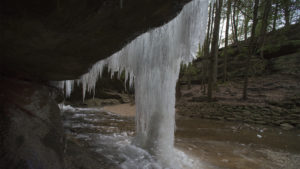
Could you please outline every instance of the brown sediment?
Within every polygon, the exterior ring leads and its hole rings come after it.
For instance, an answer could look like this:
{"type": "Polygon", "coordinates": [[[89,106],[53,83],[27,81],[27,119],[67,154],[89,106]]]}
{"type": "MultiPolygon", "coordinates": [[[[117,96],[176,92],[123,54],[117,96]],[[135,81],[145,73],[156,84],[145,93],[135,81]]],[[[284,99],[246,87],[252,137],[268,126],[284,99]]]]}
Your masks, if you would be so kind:
{"type": "Polygon", "coordinates": [[[121,104],[117,105],[107,106],[103,107],[103,110],[106,111],[118,114],[122,116],[126,116],[133,117],[135,116],[136,109],[135,105],[129,104],[121,104]]]}

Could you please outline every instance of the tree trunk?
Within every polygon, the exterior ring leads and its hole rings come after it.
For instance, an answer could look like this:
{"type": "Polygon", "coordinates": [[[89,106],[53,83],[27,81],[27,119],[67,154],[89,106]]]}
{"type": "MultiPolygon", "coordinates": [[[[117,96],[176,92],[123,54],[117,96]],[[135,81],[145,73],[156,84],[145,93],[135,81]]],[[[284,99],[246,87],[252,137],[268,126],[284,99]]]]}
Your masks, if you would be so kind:
{"type": "Polygon", "coordinates": [[[230,22],[231,6],[231,0],[228,0],[227,3],[226,21],[225,39],[225,43],[224,58],[224,76],[223,78],[224,82],[227,81],[228,77],[227,79],[227,66],[228,50],[227,52],[228,48],[227,50],[228,45],[228,41],[229,27],[230,22]]]}
{"type": "Polygon", "coordinates": [[[209,11],[208,21],[207,30],[206,38],[203,46],[203,59],[202,63],[203,61],[202,72],[202,76],[204,88],[203,89],[204,93],[206,93],[206,91],[204,79],[208,78],[207,77],[207,72],[208,67],[206,66],[207,64],[207,60],[209,57],[209,50],[211,34],[210,31],[211,31],[212,19],[212,12],[213,8],[212,4],[210,4],[209,11]]]}
{"type": "Polygon", "coordinates": [[[284,14],[285,22],[285,26],[289,26],[290,24],[290,7],[291,1],[289,0],[284,0],[284,14]]]}
{"type": "Polygon", "coordinates": [[[182,94],[181,91],[180,81],[178,80],[176,84],[176,100],[179,100],[180,99],[182,94]]]}
{"type": "Polygon", "coordinates": [[[239,8],[238,8],[240,1],[238,0],[234,0],[234,5],[233,3],[234,8],[233,9],[233,14],[232,21],[233,27],[232,25],[233,29],[232,31],[233,33],[233,37],[234,43],[237,47],[238,51],[240,52],[241,50],[238,39],[238,27],[239,23],[238,25],[239,19],[239,8]]]}
{"type": "Polygon", "coordinates": [[[244,15],[245,19],[244,24],[244,40],[246,44],[247,42],[248,36],[247,38],[248,33],[248,29],[249,19],[248,17],[244,15]]]}
{"type": "Polygon", "coordinates": [[[260,31],[260,35],[258,43],[259,46],[257,46],[261,49],[260,52],[261,57],[263,58],[263,51],[262,49],[264,45],[265,38],[267,31],[268,24],[270,11],[272,6],[271,0],[269,0],[265,2],[264,6],[264,10],[263,14],[261,30],[260,31]]]}
{"type": "Polygon", "coordinates": [[[238,28],[237,28],[238,26],[237,19],[238,21],[237,10],[238,1],[237,3],[238,0],[234,0],[233,16],[232,20],[233,22],[233,32],[234,42],[237,46],[238,42],[238,28]]]}
{"type": "Polygon", "coordinates": [[[211,41],[213,34],[212,36],[213,32],[214,24],[215,16],[216,4],[213,4],[213,9],[211,15],[211,23],[210,27],[211,25],[210,30],[209,41],[209,45],[211,45],[211,41]]]}
{"type": "Polygon", "coordinates": [[[202,81],[202,85],[203,89],[202,87],[202,93],[205,94],[206,94],[206,86],[207,72],[208,67],[207,66],[207,59],[206,59],[204,60],[203,61],[203,65],[202,63],[203,71],[202,81]]]}
{"type": "Polygon", "coordinates": [[[252,25],[250,41],[249,48],[249,53],[248,57],[246,61],[246,65],[244,79],[243,95],[243,99],[246,100],[247,100],[248,96],[247,90],[248,86],[248,81],[249,71],[251,62],[251,57],[255,54],[256,48],[255,32],[258,20],[257,17],[258,12],[259,0],[255,0],[254,8],[253,13],[253,25],[252,25]]]}
{"type": "Polygon", "coordinates": [[[204,68],[205,63],[204,58],[201,63],[201,72],[200,76],[201,82],[201,91],[204,91],[205,85],[205,76],[206,78],[205,71],[205,66],[204,68]]]}
{"type": "Polygon", "coordinates": [[[206,57],[207,58],[209,54],[210,38],[210,31],[212,23],[210,22],[212,22],[212,18],[211,14],[212,14],[211,10],[212,6],[210,4],[209,13],[208,22],[207,29],[207,33],[205,41],[203,46],[204,50],[203,48],[204,53],[203,51],[204,55],[204,61],[206,57]]]}
{"type": "Polygon", "coordinates": [[[211,101],[212,100],[213,94],[213,89],[216,83],[217,82],[213,80],[216,79],[216,72],[217,68],[216,64],[218,52],[219,31],[220,27],[221,10],[222,8],[223,0],[218,0],[216,7],[214,22],[213,36],[212,39],[210,62],[209,82],[208,85],[208,97],[211,101]]]}
{"type": "Polygon", "coordinates": [[[192,89],[191,88],[191,75],[189,73],[187,77],[188,79],[188,90],[192,89]]]}
{"type": "Polygon", "coordinates": [[[278,0],[276,0],[276,3],[274,13],[273,24],[272,31],[275,31],[276,29],[277,20],[278,12],[279,5],[278,0]]]}

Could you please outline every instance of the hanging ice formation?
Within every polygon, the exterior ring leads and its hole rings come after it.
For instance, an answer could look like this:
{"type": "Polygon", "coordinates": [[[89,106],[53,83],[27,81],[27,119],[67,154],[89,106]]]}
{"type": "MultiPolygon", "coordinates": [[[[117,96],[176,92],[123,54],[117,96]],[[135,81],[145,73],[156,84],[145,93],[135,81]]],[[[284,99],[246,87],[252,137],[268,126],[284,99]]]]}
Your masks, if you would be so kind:
{"type": "MultiPolygon", "coordinates": [[[[143,34],[130,43],[121,50],[105,60],[101,60],[94,65],[89,72],[83,75],[79,81],[82,85],[83,89],[83,99],[86,92],[95,92],[95,86],[97,81],[101,76],[103,68],[106,64],[111,72],[122,72],[124,69],[126,73],[126,82],[129,78],[130,87],[134,82],[135,92],[136,114],[136,137],[134,141],[135,144],[147,150],[156,157],[159,162],[163,164],[168,165],[172,163],[172,158],[174,141],[175,119],[175,87],[178,77],[181,63],[186,64],[192,61],[195,57],[200,43],[201,46],[205,37],[208,9],[208,0],[194,0],[186,5],[177,17],[165,25],[143,34]]],[[[66,81],[66,95],[70,95],[74,82],[70,82],[66,81]]]]}

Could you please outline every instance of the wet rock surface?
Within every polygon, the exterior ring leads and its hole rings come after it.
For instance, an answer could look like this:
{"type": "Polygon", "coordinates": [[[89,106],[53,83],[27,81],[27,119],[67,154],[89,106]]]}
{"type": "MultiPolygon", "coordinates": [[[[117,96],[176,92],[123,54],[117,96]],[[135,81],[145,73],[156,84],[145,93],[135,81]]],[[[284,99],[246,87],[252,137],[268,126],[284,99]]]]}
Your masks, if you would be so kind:
{"type": "Polygon", "coordinates": [[[134,127],[133,118],[122,118],[116,115],[105,112],[98,108],[91,109],[87,108],[78,109],[74,108],[63,112],[64,123],[64,127],[67,141],[66,144],[66,157],[65,161],[68,169],[93,169],[97,168],[110,169],[116,169],[120,168],[120,163],[114,159],[122,158],[122,154],[116,155],[117,151],[113,148],[109,149],[111,144],[117,144],[117,140],[106,140],[106,138],[111,137],[113,138],[118,136],[125,132],[131,133],[134,127]]]}
{"type": "Polygon", "coordinates": [[[112,163],[105,157],[99,154],[89,150],[77,140],[73,137],[69,136],[67,136],[66,141],[66,145],[67,145],[65,153],[65,165],[66,169],[95,169],[99,168],[108,169],[118,169],[119,167],[112,163]]]}

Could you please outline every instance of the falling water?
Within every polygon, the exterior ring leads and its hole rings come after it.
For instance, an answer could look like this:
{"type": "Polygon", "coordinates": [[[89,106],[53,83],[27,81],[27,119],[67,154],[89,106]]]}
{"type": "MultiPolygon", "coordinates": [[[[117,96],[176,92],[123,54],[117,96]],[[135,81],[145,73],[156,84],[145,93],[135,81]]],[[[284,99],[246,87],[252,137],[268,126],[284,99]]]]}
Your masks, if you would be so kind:
{"type": "MultiPolygon", "coordinates": [[[[130,43],[121,50],[105,60],[102,60],[95,64],[88,73],[84,74],[79,81],[82,83],[84,98],[86,92],[95,92],[95,86],[97,81],[101,76],[103,68],[106,64],[111,72],[122,72],[124,69],[126,73],[126,82],[129,78],[130,87],[134,82],[135,92],[136,114],[136,136],[133,143],[145,149],[153,155],[160,164],[173,168],[177,168],[174,164],[174,141],[175,119],[175,87],[178,77],[180,69],[180,65],[189,63],[196,57],[196,53],[203,42],[205,37],[205,30],[207,21],[208,5],[208,0],[194,0],[186,5],[177,17],[163,26],[149,31],[143,34],[130,43]]],[[[70,95],[74,82],[65,82],[66,94],[70,95]]]]}

